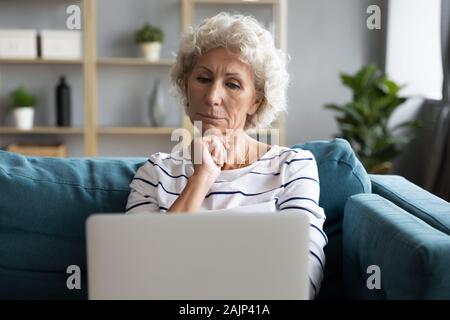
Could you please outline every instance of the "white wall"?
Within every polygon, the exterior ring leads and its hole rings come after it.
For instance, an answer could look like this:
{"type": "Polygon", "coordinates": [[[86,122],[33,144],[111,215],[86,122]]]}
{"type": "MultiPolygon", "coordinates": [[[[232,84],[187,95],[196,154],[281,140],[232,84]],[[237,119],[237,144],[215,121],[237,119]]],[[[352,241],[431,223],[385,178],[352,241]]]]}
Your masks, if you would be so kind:
{"type": "Polygon", "coordinates": [[[385,13],[386,1],[348,0],[331,1],[327,0],[289,0],[288,5],[288,51],[291,56],[289,69],[293,78],[289,92],[289,111],[287,119],[286,145],[290,145],[310,140],[329,139],[338,131],[334,119],[334,113],[323,108],[326,103],[342,103],[347,101],[351,98],[350,91],[344,88],[340,83],[339,72],[353,73],[367,63],[376,62],[383,68],[384,64],[385,36],[386,21],[385,13]],[[366,20],[369,15],[366,12],[367,7],[373,4],[379,5],[382,13],[382,30],[368,30],[366,26],[366,20]]]}

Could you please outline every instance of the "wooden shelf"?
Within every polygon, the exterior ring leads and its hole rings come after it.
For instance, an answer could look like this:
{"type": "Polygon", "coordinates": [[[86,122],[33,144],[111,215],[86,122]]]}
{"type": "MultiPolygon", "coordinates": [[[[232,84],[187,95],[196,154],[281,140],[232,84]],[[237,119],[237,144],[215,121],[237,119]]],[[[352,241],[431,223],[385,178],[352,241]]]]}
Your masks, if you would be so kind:
{"type": "Polygon", "coordinates": [[[35,127],[30,130],[21,130],[17,128],[13,127],[0,127],[0,134],[83,134],[84,130],[83,128],[77,127],[35,127]]]}
{"type": "Polygon", "coordinates": [[[32,59],[22,59],[4,58],[0,58],[0,64],[73,64],[80,65],[82,64],[82,60],[78,59],[72,59],[74,60],[68,59],[63,60],[57,59],[44,59],[40,58],[32,59]]]}
{"type": "Polygon", "coordinates": [[[100,134],[123,135],[165,135],[169,135],[178,128],[164,127],[99,127],[96,131],[100,134]]]}
{"type": "Polygon", "coordinates": [[[166,66],[172,66],[175,62],[175,60],[171,59],[162,59],[158,61],[150,61],[140,58],[101,58],[96,61],[100,65],[120,65],[124,66],[135,65],[145,65],[166,66]]]}

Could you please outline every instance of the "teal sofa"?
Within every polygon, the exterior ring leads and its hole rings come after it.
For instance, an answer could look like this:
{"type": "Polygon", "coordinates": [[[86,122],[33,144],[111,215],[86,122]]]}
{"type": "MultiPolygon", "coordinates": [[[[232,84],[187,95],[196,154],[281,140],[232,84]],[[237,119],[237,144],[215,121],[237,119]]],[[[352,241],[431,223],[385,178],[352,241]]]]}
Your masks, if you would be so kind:
{"type": "MultiPolygon", "coordinates": [[[[292,146],[310,150],[315,156],[318,164],[321,189],[320,203],[328,217],[324,229],[330,241],[325,248],[326,260],[325,278],[318,299],[450,299],[450,203],[438,198],[398,176],[380,176],[367,174],[347,142],[337,139],[332,141],[318,141],[292,146]],[[379,278],[381,286],[371,290],[367,285],[372,275],[370,265],[379,267],[379,278]]],[[[141,158],[71,158],[67,159],[26,157],[0,150],[0,299],[87,299],[85,221],[91,213],[124,212],[129,190],[129,184],[136,171],[147,159],[141,158]],[[66,281],[70,274],[66,273],[69,265],[78,265],[82,270],[81,289],[67,290],[66,281]]]]}

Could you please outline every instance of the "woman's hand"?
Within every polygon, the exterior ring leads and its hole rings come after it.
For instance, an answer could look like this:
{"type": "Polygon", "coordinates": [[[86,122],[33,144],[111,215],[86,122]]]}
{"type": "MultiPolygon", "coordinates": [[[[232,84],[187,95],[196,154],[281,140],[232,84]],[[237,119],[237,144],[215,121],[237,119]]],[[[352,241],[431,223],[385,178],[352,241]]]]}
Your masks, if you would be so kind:
{"type": "Polygon", "coordinates": [[[193,153],[192,157],[194,165],[194,175],[197,175],[207,179],[212,185],[220,174],[222,166],[227,162],[227,154],[226,149],[229,147],[224,138],[214,135],[209,135],[204,137],[196,138],[193,140],[191,149],[193,153]],[[195,152],[200,152],[200,155],[195,155],[195,152]]]}
{"type": "Polygon", "coordinates": [[[166,212],[175,213],[193,213],[198,211],[211,187],[221,172],[221,168],[226,161],[226,150],[229,146],[221,136],[210,135],[203,137],[194,139],[191,144],[191,157],[194,167],[194,174],[189,178],[185,187],[180,195],[166,212]]]}

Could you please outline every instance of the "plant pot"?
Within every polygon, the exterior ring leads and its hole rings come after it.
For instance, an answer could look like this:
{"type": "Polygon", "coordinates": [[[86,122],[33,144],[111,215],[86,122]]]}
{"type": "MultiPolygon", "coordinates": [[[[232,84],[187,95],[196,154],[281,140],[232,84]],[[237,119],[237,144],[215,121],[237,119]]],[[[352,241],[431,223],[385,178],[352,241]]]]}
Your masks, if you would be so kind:
{"type": "Polygon", "coordinates": [[[389,161],[385,161],[387,162],[380,163],[369,168],[368,172],[371,174],[388,174],[392,172],[393,167],[393,163],[389,161]]]}
{"type": "Polygon", "coordinates": [[[143,57],[147,60],[152,61],[157,61],[160,59],[161,47],[161,43],[159,42],[149,42],[145,43],[141,43],[140,46],[141,53],[143,57]]]}
{"type": "Polygon", "coordinates": [[[34,107],[19,107],[14,109],[14,116],[16,127],[21,130],[30,130],[33,128],[34,112],[34,107]]]}

